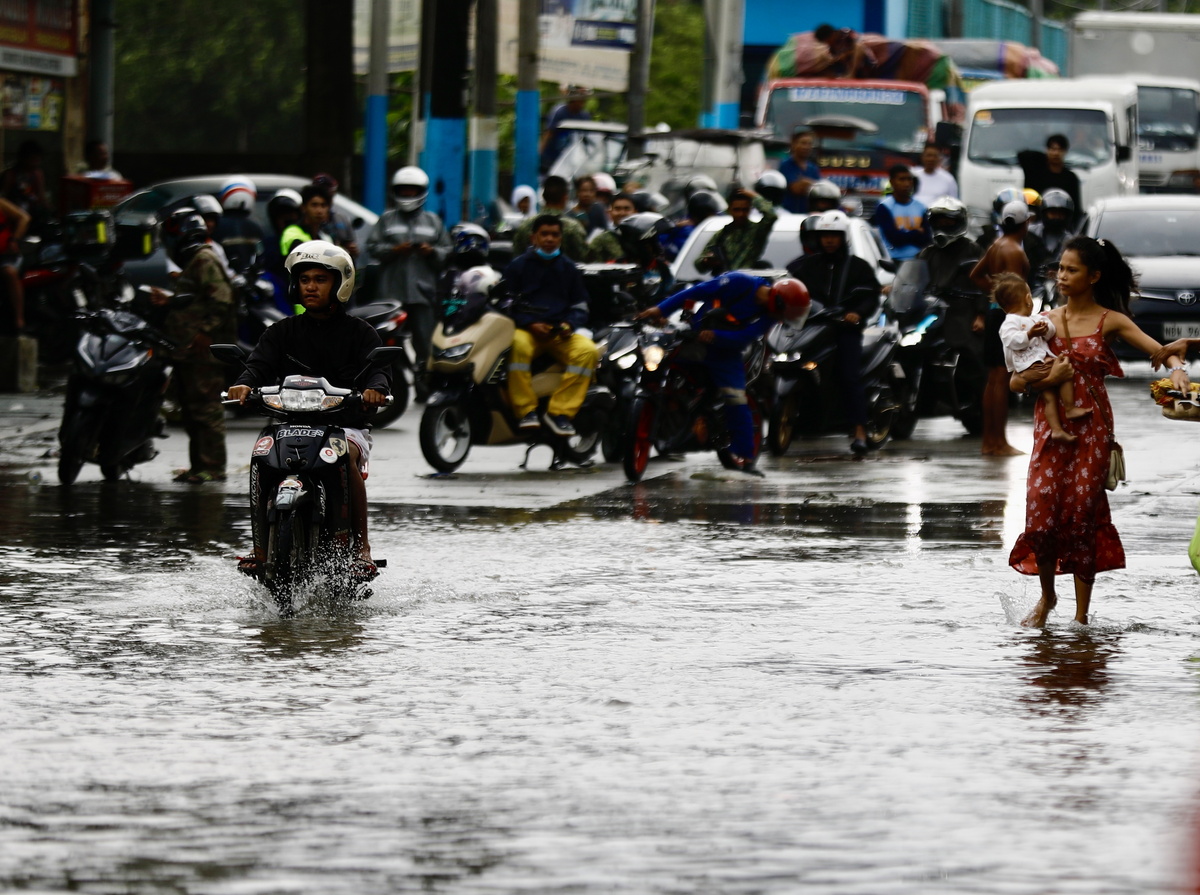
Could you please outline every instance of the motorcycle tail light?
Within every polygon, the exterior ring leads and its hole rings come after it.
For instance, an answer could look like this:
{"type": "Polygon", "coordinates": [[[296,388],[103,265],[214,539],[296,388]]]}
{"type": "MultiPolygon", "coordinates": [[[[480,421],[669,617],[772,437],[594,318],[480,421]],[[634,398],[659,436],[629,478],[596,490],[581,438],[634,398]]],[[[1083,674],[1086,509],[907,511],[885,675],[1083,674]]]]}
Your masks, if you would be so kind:
{"type": "Polygon", "coordinates": [[[380,330],[386,332],[391,332],[403,326],[407,318],[407,312],[400,310],[397,314],[380,326],[380,330]]]}

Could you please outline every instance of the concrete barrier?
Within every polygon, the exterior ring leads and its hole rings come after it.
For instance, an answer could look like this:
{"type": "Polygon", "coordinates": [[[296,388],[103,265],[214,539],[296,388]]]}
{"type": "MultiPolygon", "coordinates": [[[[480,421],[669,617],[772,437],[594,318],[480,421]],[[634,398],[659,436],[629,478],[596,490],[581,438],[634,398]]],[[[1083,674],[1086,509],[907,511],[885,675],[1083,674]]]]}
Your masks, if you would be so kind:
{"type": "Polygon", "coordinates": [[[37,388],[38,345],[34,338],[27,336],[0,336],[0,392],[34,392],[37,388]]]}

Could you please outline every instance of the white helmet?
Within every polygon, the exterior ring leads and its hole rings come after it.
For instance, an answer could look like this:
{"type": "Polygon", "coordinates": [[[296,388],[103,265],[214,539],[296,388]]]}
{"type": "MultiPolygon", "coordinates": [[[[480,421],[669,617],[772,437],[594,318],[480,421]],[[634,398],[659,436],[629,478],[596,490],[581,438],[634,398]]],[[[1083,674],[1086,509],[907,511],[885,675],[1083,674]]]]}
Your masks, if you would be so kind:
{"type": "Polygon", "coordinates": [[[298,302],[298,277],[302,270],[314,266],[320,266],[335,272],[341,279],[336,288],[336,296],[338,301],[344,304],[349,301],[354,288],[355,270],[352,258],[345,250],[331,243],[321,240],[314,240],[297,245],[289,254],[285,260],[284,265],[289,275],[289,298],[294,302],[298,302]]]}
{"type": "Polygon", "coordinates": [[[225,211],[252,211],[257,198],[257,188],[253,181],[246,177],[229,177],[222,185],[219,192],[220,203],[225,211]]]}
{"type": "Polygon", "coordinates": [[[195,209],[202,217],[212,215],[220,216],[222,212],[222,206],[213,196],[206,194],[198,194],[192,197],[192,204],[195,209]]]}
{"type": "Polygon", "coordinates": [[[421,168],[414,166],[405,166],[396,171],[392,179],[392,191],[397,206],[401,211],[410,212],[419,210],[424,204],[428,194],[429,180],[428,176],[421,168]],[[417,187],[420,191],[419,195],[412,197],[401,197],[396,194],[397,189],[402,186],[417,187]]]}
{"type": "Polygon", "coordinates": [[[598,172],[592,176],[598,193],[607,193],[615,195],[617,191],[616,183],[612,176],[604,172],[598,172]]]}
{"type": "Polygon", "coordinates": [[[845,213],[839,210],[825,211],[819,215],[815,229],[816,233],[836,232],[842,234],[844,238],[848,237],[850,226],[849,219],[845,213]]]}
{"type": "Polygon", "coordinates": [[[706,174],[698,174],[690,178],[686,184],[683,191],[686,198],[690,198],[695,192],[702,190],[719,194],[719,188],[714,179],[706,174]]]}
{"type": "Polygon", "coordinates": [[[787,185],[786,179],[782,173],[774,169],[768,169],[762,173],[756,184],[757,186],[762,187],[786,189],[787,185]]]}
{"type": "Polygon", "coordinates": [[[468,269],[458,276],[456,283],[456,287],[459,293],[464,296],[479,295],[487,297],[501,280],[501,275],[489,266],[477,266],[468,269]]]}

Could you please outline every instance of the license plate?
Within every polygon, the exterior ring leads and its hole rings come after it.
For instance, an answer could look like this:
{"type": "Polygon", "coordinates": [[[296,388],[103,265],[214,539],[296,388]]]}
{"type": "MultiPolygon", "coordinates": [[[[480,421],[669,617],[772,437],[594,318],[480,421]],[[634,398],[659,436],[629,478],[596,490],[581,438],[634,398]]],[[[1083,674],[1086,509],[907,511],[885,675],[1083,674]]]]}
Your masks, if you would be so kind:
{"type": "Polygon", "coordinates": [[[1163,322],[1163,335],[1165,340],[1173,340],[1181,338],[1200,338],[1200,322],[1163,322]]]}

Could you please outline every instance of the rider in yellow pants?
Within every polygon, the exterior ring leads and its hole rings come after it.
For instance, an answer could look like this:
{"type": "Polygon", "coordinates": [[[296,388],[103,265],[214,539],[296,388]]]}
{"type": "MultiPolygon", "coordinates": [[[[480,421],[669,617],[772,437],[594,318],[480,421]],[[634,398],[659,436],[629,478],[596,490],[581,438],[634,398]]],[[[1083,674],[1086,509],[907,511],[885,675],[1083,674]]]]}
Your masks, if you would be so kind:
{"type": "Polygon", "coordinates": [[[532,389],[531,374],[531,362],[543,353],[549,353],[566,368],[562,380],[549,401],[547,413],[550,417],[563,416],[573,418],[585,399],[593,371],[598,363],[598,350],[592,341],[577,332],[563,338],[557,333],[541,339],[529,330],[517,329],[514,336],[509,366],[508,387],[514,415],[519,419],[536,410],[538,401],[532,389]]]}

